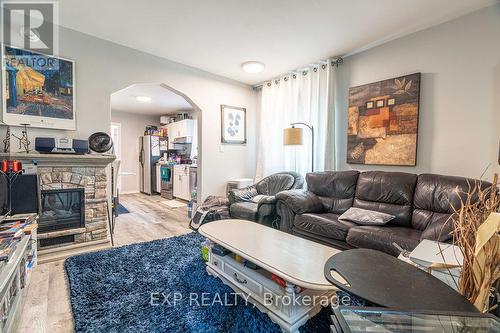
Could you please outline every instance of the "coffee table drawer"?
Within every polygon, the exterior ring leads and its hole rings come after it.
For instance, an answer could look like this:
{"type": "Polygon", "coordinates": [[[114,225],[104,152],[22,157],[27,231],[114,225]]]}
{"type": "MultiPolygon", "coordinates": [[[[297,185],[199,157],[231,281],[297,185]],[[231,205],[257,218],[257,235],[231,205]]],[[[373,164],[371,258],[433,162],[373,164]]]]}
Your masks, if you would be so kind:
{"type": "Polygon", "coordinates": [[[247,288],[248,290],[262,296],[262,286],[258,283],[252,279],[247,276],[243,273],[230,265],[226,263],[224,266],[224,272],[228,274],[236,285],[247,288]]]}
{"type": "Polygon", "coordinates": [[[224,262],[218,257],[216,255],[212,254],[211,256],[211,260],[212,264],[220,269],[220,270],[224,270],[224,262]]]}

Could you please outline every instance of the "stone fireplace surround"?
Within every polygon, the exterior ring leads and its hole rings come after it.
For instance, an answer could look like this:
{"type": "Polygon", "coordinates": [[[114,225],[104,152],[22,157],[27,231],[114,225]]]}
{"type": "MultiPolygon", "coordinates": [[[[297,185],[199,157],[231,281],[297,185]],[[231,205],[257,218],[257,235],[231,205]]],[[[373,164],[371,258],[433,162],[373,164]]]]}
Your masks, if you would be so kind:
{"type": "Polygon", "coordinates": [[[83,188],[85,197],[85,224],[84,228],[69,229],[58,231],[42,233],[38,234],[40,239],[62,236],[73,234],[75,238],[75,243],[79,243],[107,238],[107,218],[106,205],[107,197],[106,193],[107,183],[106,171],[104,167],[84,166],[86,167],[56,166],[44,166],[38,168],[39,181],[41,190],[79,188],[83,188]]]}
{"type": "Polygon", "coordinates": [[[77,244],[88,245],[99,243],[109,243],[107,235],[108,228],[107,201],[109,197],[107,190],[108,185],[107,166],[116,159],[114,155],[98,154],[75,155],[65,154],[11,153],[0,153],[0,159],[19,160],[24,164],[36,163],[40,190],[54,189],[83,188],[85,197],[85,227],[38,233],[38,240],[73,235],[75,242],[59,244],[60,248],[77,244]]]}

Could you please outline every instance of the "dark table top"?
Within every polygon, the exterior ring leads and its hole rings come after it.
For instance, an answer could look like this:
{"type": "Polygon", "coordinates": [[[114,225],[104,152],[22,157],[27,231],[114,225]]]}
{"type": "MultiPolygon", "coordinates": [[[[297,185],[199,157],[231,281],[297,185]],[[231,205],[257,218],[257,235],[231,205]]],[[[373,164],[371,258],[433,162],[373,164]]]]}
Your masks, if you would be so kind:
{"type": "Polygon", "coordinates": [[[443,282],[430,274],[414,266],[385,253],[369,249],[354,249],[341,252],[333,256],[326,262],[324,271],[326,279],[339,288],[380,306],[399,309],[408,311],[425,310],[465,312],[479,312],[467,299],[443,282]],[[347,281],[348,286],[332,277],[331,271],[335,271],[347,281]]]}

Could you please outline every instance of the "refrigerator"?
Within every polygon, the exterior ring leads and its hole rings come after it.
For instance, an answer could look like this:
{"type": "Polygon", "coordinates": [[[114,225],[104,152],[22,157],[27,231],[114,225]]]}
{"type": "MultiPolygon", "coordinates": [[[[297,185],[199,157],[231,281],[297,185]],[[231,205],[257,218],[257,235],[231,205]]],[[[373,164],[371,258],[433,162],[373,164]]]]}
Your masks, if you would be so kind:
{"type": "Polygon", "coordinates": [[[155,192],[156,177],[156,162],[160,159],[162,152],[160,148],[160,137],[156,136],[146,135],[139,138],[139,145],[140,151],[139,158],[141,174],[140,175],[140,192],[151,195],[155,192]]]}

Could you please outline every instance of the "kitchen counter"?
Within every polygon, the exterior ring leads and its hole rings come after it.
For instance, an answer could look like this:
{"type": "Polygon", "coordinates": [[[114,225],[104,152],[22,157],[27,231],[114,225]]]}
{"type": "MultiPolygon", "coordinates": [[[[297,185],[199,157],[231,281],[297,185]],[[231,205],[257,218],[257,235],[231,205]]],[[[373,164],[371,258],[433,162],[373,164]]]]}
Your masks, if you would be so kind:
{"type": "Polygon", "coordinates": [[[171,164],[163,162],[157,162],[154,164],[161,165],[165,165],[174,167],[181,166],[185,166],[197,168],[197,165],[195,164],[171,164]]]}
{"type": "Polygon", "coordinates": [[[192,192],[196,189],[196,177],[197,171],[195,171],[196,165],[190,164],[178,164],[173,166],[173,193],[174,197],[179,198],[185,200],[190,200],[192,192]]]}

